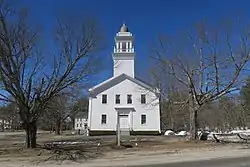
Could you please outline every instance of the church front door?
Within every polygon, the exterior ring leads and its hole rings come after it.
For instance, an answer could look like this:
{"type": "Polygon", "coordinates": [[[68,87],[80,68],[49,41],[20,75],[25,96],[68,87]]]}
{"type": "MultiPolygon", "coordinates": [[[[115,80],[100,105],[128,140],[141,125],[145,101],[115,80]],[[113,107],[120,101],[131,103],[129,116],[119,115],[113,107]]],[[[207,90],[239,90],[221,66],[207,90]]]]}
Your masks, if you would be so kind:
{"type": "Polygon", "coordinates": [[[120,126],[121,130],[124,129],[129,129],[129,124],[128,115],[120,115],[120,126]]]}
{"type": "Polygon", "coordinates": [[[119,115],[118,113],[118,118],[120,129],[121,135],[130,135],[130,110],[128,109],[119,109],[118,111],[119,115]]]}

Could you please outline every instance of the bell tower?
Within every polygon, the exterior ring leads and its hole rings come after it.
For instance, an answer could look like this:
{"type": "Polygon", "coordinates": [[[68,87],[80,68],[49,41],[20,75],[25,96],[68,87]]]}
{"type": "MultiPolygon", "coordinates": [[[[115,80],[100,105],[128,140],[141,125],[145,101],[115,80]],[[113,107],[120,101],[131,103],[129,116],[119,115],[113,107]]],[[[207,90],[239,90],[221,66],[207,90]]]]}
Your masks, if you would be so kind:
{"type": "Polygon", "coordinates": [[[115,77],[120,75],[124,73],[125,74],[130,76],[134,78],[134,61],[135,57],[134,46],[134,38],[130,32],[126,24],[123,24],[121,28],[120,27],[120,32],[117,33],[115,37],[115,42],[114,51],[112,55],[113,59],[114,66],[113,71],[113,76],[115,77]]]}

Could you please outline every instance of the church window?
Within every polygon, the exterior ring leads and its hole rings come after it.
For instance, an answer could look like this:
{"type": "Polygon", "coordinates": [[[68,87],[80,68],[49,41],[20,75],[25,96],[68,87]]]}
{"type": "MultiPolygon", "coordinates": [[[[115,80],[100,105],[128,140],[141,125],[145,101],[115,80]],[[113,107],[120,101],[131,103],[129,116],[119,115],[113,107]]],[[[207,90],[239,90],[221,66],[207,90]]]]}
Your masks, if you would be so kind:
{"type": "Polygon", "coordinates": [[[116,95],[115,103],[118,104],[120,104],[120,95],[116,95]]]}
{"type": "Polygon", "coordinates": [[[107,96],[108,95],[104,94],[102,96],[102,103],[105,104],[107,103],[107,96]]]}
{"type": "Polygon", "coordinates": [[[128,95],[127,96],[127,104],[132,104],[132,95],[130,94],[128,95]]]}
{"type": "Polygon", "coordinates": [[[141,96],[141,104],[145,104],[146,102],[146,96],[147,95],[143,94],[141,96]]]}
{"type": "Polygon", "coordinates": [[[106,124],[107,120],[107,115],[106,114],[102,114],[101,117],[101,124],[106,124]]]}
{"type": "Polygon", "coordinates": [[[141,123],[142,125],[146,124],[146,115],[144,114],[142,115],[141,116],[141,123]]]}

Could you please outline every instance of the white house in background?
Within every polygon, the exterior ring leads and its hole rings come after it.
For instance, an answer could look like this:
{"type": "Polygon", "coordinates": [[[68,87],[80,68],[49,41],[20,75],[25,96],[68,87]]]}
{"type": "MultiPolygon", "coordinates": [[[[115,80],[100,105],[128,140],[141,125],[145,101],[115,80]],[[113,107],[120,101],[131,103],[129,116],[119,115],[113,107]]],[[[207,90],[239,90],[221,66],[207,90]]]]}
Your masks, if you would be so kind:
{"type": "Polygon", "coordinates": [[[82,130],[87,129],[88,124],[88,120],[85,118],[81,117],[77,117],[76,119],[75,117],[75,130],[82,130]]]}
{"type": "Polygon", "coordinates": [[[4,131],[5,130],[13,128],[11,126],[12,121],[10,120],[0,119],[0,131],[4,131]]]}
{"type": "Polygon", "coordinates": [[[99,135],[116,134],[116,129],[119,124],[121,131],[122,134],[160,134],[160,118],[159,99],[157,95],[158,91],[146,83],[138,79],[134,75],[134,62],[135,58],[134,45],[134,38],[124,23],[119,32],[116,34],[115,41],[114,51],[112,55],[113,59],[113,77],[89,89],[90,94],[89,101],[88,126],[90,135],[99,135]]]}

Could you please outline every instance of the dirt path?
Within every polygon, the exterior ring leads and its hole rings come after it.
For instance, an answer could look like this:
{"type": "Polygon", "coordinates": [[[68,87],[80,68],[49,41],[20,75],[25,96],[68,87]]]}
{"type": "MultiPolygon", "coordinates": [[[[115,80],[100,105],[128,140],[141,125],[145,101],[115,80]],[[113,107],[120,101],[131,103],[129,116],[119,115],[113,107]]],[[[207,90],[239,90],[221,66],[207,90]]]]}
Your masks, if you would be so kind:
{"type": "MultiPolygon", "coordinates": [[[[68,162],[66,161],[61,164],[60,163],[60,167],[80,167],[84,166],[85,167],[111,166],[118,167],[116,166],[146,165],[164,163],[177,162],[184,161],[188,161],[207,160],[215,158],[222,158],[241,157],[250,156],[250,151],[247,145],[228,145],[224,146],[220,145],[221,146],[210,148],[188,148],[177,151],[172,150],[172,151],[167,150],[141,151],[109,152],[103,157],[98,159],[86,161],[82,160],[78,162],[68,162]]],[[[9,161],[3,161],[0,163],[0,167],[29,167],[33,166],[42,167],[58,167],[58,164],[55,162],[42,162],[37,164],[37,162],[24,161],[18,162],[17,159],[9,159],[9,161]]]]}

